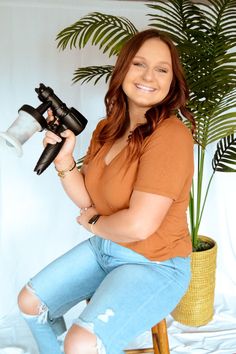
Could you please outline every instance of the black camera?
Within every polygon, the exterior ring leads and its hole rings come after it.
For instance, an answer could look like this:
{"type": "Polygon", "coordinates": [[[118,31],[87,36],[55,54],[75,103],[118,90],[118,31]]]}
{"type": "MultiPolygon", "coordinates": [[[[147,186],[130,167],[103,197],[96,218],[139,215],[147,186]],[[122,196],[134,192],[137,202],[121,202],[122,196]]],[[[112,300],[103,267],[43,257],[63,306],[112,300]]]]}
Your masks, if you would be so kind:
{"type": "MultiPolygon", "coordinates": [[[[29,105],[24,105],[18,110],[19,116],[13,123],[6,132],[0,132],[0,136],[5,140],[8,146],[15,148],[16,152],[20,155],[22,154],[22,144],[32,136],[37,131],[41,131],[45,129],[53,131],[54,133],[58,135],[65,130],[69,129],[76,135],[80,134],[84,129],[87,123],[87,119],[78,111],[74,107],[69,108],[57,97],[52,89],[41,83],[39,87],[35,89],[39,99],[42,103],[36,109],[29,105]],[[50,106],[53,113],[54,119],[53,121],[49,122],[42,116],[50,106]]],[[[54,144],[47,144],[36,165],[34,171],[39,175],[47,168],[56,157],[65,141],[65,139],[60,136],[63,140],[59,143],[54,144]]]]}
{"type": "MultiPolygon", "coordinates": [[[[70,129],[75,135],[79,135],[84,129],[87,123],[87,119],[78,111],[74,107],[69,108],[56,96],[54,92],[50,87],[46,87],[41,83],[39,87],[35,89],[39,99],[44,103],[49,103],[49,106],[52,110],[55,120],[47,124],[47,129],[52,131],[58,135],[66,129],[70,129]]],[[[64,143],[65,139],[61,137],[62,141],[54,145],[50,144],[46,146],[35,167],[34,170],[38,175],[42,173],[56,157],[64,143]]]]}

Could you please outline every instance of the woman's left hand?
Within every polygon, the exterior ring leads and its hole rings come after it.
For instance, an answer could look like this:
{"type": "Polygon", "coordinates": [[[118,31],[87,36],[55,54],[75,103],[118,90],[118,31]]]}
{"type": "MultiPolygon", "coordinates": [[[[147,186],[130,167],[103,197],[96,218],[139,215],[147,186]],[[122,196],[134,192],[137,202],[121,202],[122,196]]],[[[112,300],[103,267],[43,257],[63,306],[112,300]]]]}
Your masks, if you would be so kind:
{"type": "Polygon", "coordinates": [[[85,208],[80,209],[80,215],[76,218],[77,222],[85,228],[90,232],[91,232],[91,226],[88,222],[94,215],[98,214],[97,210],[92,206],[93,207],[85,208]]]}

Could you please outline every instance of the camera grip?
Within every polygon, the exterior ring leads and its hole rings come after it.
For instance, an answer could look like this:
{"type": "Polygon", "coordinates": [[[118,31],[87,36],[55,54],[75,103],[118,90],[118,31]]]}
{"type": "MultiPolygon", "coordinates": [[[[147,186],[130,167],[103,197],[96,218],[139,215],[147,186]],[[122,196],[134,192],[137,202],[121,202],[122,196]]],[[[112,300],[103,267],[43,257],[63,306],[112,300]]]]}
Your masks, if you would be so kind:
{"type": "Polygon", "coordinates": [[[55,144],[47,144],[36,165],[34,169],[38,176],[39,175],[47,168],[56,157],[57,156],[65,141],[65,138],[62,138],[62,141],[55,144]]]}

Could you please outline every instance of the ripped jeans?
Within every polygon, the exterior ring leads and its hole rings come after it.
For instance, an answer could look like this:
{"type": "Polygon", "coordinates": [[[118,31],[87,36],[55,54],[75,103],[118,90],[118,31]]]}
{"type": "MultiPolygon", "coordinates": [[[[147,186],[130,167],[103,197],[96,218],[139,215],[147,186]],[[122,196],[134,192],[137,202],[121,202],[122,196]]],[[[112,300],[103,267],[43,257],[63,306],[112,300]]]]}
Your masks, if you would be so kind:
{"type": "Polygon", "coordinates": [[[78,245],[54,261],[30,280],[28,286],[38,297],[41,301],[41,313],[37,316],[23,315],[29,326],[38,345],[40,354],[59,354],[63,352],[56,337],[66,331],[63,315],[76,304],[85,299],[90,299],[89,303],[74,322],[90,331],[96,335],[98,344],[97,348],[98,354],[121,354],[126,346],[136,337],[146,331],[168,315],[176,306],[188,288],[190,277],[190,258],[177,257],[161,262],[151,261],[139,254],[127,248],[121,246],[111,241],[95,236],[78,245]]]}

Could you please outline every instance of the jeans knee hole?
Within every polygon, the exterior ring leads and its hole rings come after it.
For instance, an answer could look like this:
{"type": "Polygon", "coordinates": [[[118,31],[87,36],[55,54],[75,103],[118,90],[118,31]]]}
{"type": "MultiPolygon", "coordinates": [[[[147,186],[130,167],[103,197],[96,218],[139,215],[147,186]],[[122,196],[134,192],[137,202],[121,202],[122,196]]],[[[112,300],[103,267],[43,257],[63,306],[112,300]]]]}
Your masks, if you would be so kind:
{"type": "Polygon", "coordinates": [[[101,339],[96,334],[94,331],[94,323],[90,322],[86,322],[82,320],[79,317],[74,323],[79,326],[87,330],[91,333],[95,335],[96,337],[96,345],[97,353],[100,354],[106,354],[106,350],[104,345],[101,339]]]}
{"type": "MultiPolygon", "coordinates": [[[[37,297],[39,301],[39,303],[37,307],[38,312],[37,314],[38,318],[38,322],[41,323],[45,323],[47,322],[48,314],[48,310],[49,312],[47,305],[45,304],[37,297]]],[[[29,282],[30,283],[26,284],[26,289],[31,293],[36,296],[38,296],[37,295],[31,283],[29,282]]]]}

